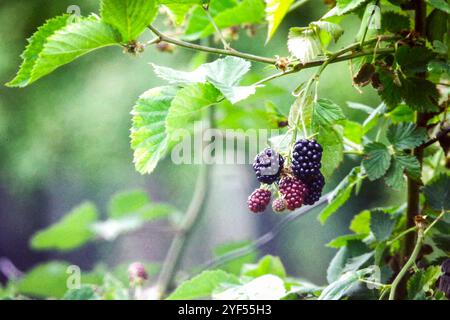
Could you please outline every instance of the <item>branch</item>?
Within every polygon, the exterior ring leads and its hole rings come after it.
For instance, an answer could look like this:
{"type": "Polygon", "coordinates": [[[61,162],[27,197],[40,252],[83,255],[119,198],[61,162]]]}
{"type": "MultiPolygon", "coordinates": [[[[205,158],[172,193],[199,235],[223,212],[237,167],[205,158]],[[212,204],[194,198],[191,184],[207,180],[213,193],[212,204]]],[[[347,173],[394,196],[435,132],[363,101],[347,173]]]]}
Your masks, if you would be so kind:
{"type": "Polygon", "coordinates": [[[147,26],[155,35],[159,37],[160,41],[164,41],[176,45],[190,49],[212,53],[216,54],[234,56],[253,61],[269,64],[276,64],[276,59],[265,57],[255,55],[241,52],[235,50],[231,50],[215,48],[207,46],[200,45],[184,41],[170,37],[162,33],[157,29],[153,25],[147,26]]]}
{"type": "Polygon", "coordinates": [[[271,241],[286,227],[293,221],[310,212],[317,207],[329,201],[333,193],[331,192],[319,198],[321,199],[313,205],[308,207],[304,207],[286,216],[279,222],[268,232],[264,234],[247,246],[230,252],[224,255],[209,261],[200,266],[200,270],[196,270],[196,272],[203,271],[207,269],[214,268],[222,265],[227,262],[238,258],[252,252],[257,249],[262,247],[266,244],[271,241]]]}
{"type": "Polygon", "coordinates": [[[447,128],[442,128],[437,134],[435,138],[433,138],[422,144],[419,148],[424,149],[438,141],[450,133],[450,127],[445,127],[447,128]]]}
{"type": "Polygon", "coordinates": [[[160,297],[164,297],[171,286],[180,262],[183,250],[184,250],[187,240],[195,224],[198,220],[205,200],[208,187],[209,169],[207,165],[203,165],[200,169],[196,182],[194,194],[185,215],[185,218],[178,232],[172,241],[171,245],[161,269],[157,283],[158,292],[160,297]]]}

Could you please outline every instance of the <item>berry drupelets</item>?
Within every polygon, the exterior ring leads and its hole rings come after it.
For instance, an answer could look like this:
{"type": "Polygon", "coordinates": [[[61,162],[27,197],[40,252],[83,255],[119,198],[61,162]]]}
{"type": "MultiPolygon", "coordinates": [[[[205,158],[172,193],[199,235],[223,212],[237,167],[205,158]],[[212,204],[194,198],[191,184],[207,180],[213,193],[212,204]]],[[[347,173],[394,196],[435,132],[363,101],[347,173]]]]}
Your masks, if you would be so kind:
{"type": "Polygon", "coordinates": [[[308,205],[312,205],[320,199],[325,182],[324,176],[319,172],[319,174],[318,175],[310,176],[302,181],[306,184],[306,187],[308,191],[306,196],[304,200],[304,204],[308,205]]]}
{"type": "Polygon", "coordinates": [[[284,211],[285,210],[286,210],[287,203],[286,202],[283,198],[278,198],[273,201],[272,206],[273,211],[279,213],[284,211]]]}
{"type": "Polygon", "coordinates": [[[299,179],[295,177],[291,177],[287,176],[287,177],[282,178],[279,184],[279,189],[286,203],[286,208],[290,210],[294,210],[301,207],[304,203],[304,199],[307,193],[306,185],[299,179]]]}
{"type": "Polygon", "coordinates": [[[283,169],[284,162],[284,158],[279,154],[271,148],[267,148],[256,156],[253,166],[256,176],[259,182],[267,184],[272,184],[280,179],[281,170],[283,169]]]}
{"type": "Polygon", "coordinates": [[[297,178],[304,179],[313,176],[317,175],[320,173],[322,154],[323,148],[314,140],[301,139],[296,142],[293,148],[292,157],[292,169],[293,173],[297,178]]]}
{"type": "Polygon", "coordinates": [[[270,202],[271,198],[271,192],[268,190],[263,189],[259,188],[261,189],[256,189],[249,197],[247,203],[249,210],[255,213],[263,212],[266,209],[270,202]]]}

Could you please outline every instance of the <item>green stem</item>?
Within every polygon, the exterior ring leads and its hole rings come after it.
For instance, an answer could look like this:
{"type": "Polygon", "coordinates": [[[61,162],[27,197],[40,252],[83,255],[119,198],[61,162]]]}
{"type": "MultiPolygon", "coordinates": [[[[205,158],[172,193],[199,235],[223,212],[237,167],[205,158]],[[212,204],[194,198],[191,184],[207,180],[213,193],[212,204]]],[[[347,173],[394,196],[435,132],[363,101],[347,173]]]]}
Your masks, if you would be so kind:
{"type": "Polygon", "coordinates": [[[396,295],[396,291],[398,286],[410,268],[415,262],[419,254],[422,247],[423,242],[424,234],[423,230],[419,228],[418,233],[416,244],[411,255],[398,274],[392,283],[390,292],[389,296],[389,300],[395,300],[396,295]]]}
{"type": "Polygon", "coordinates": [[[196,44],[184,41],[170,37],[162,33],[156,28],[151,25],[147,27],[155,34],[155,35],[159,37],[160,41],[164,41],[178,46],[183,47],[194,50],[206,52],[215,54],[224,55],[234,56],[253,61],[269,64],[275,64],[277,60],[272,58],[264,57],[246,53],[240,52],[235,50],[231,50],[215,48],[196,44]]]}

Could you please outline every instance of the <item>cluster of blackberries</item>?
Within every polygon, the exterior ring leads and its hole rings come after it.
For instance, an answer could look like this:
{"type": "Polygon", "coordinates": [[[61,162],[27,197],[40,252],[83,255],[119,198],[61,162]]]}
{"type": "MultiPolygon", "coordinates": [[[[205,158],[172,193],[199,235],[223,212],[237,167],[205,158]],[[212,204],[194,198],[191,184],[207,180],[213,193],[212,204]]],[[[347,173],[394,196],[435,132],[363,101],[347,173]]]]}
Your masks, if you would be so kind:
{"type": "MultiPolygon", "coordinates": [[[[324,176],[320,173],[322,154],[322,147],[314,140],[301,139],[297,141],[293,148],[291,165],[285,169],[285,160],[282,155],[269,147],[256,156],[253,166],[258,181],[266,185],[275,184],[278,189],[280,196],[272,202],[272,207],[275,212],[281,212],[287,209],[292,211],[304,205],[312,205],[320,199],[325,182],[324,176]]],[[[247,203],[250,210],[255,213],[262,212],[266,209],[270,202],[272,193],[267,186],[257,189],[249,196],[247,203]]]]}

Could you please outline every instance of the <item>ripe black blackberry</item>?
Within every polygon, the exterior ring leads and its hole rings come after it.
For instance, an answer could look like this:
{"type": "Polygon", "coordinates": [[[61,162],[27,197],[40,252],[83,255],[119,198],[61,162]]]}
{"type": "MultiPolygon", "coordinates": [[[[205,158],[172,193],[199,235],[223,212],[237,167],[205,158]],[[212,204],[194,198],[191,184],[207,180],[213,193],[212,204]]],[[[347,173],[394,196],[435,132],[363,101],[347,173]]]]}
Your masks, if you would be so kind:
{"type": "Polygon", "coordinates": [[[323,175],[319,172],[319,174],[314,176],[310,176],[304,180],[303,181],[305,184],[308,192],[303,202],[307,205],[312,205],[319,200],[322,194],[322,191],[325,184],[325,179],[323,175]]]}
{"type": "Polygon", "coordinates": [[[286,208],[287,203],[286,202],[283,198],[278,198],[273,201],[272,206],[273,211],[278,213],[283,212],[286,208]]]}
{"type": "Polygon", "coordinates": [[[267,148],[256,156],[253,164],[253,168],[255,172],[257,179],[261,182],[267,184],[271,184],[280,179],[280,174],[284,164],[284,158],[274,150],[270,148],[267,148]]]}
{"type": "Polygon", "coordinates": [[[307,190],[305,185],[299,178],[293,177],[288,176],[281,179],[279,185],[279,189],[286,203],[286,208],[292,211],[302,206],[304,202],[304,199],[307,193],[307,190]]]}
{"type": "Polygon", "coordinates": [[[301,179],[308,178],[306,177],[317,175],[320,173],[322,153],[323,149],[322,149],[321,145],[314,140],[301,139],[296,142],[293,148],[292,157],[292,170],[295,176],[301,179]]]}
{"type": "Polygon", "coordinates": [[[271,191],[264,189],[259,188],[261,189],[256,189],[248,198],[247,202],[249,210],[255,213],[263,212],[266,209],[270,202],[271,196],[271,191]]]}

